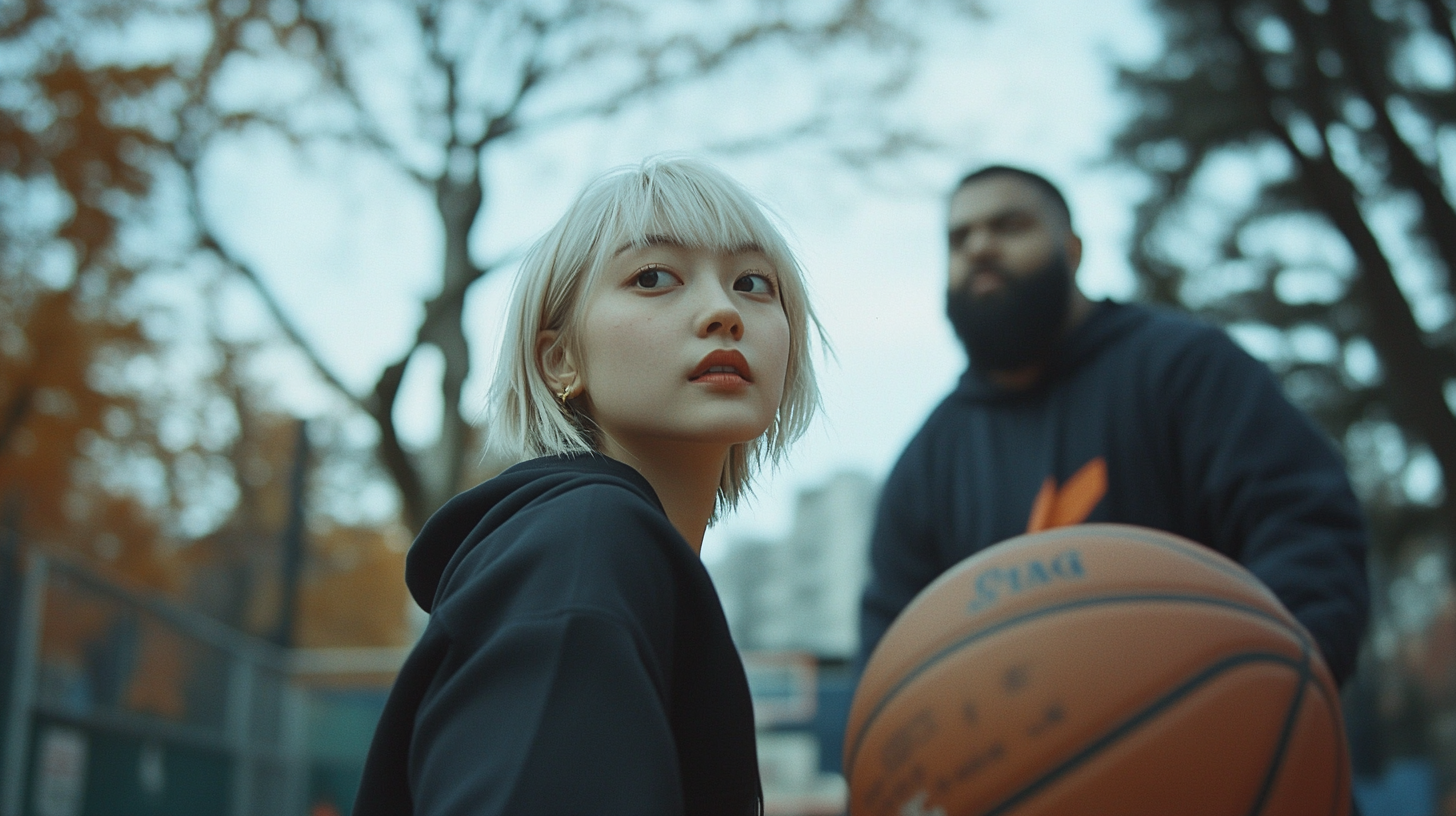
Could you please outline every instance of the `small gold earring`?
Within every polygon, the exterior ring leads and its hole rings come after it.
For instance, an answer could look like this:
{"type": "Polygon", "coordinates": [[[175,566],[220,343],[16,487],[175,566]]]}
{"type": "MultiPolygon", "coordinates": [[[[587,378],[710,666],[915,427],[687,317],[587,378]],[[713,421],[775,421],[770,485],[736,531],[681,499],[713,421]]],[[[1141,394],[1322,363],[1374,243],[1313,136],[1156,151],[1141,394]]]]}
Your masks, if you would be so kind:
{"type": "Polygon", "coordinates": [[[570,397],[571,390],[571,386],[565,386],[558,397],[564,407],[570,397]]]}

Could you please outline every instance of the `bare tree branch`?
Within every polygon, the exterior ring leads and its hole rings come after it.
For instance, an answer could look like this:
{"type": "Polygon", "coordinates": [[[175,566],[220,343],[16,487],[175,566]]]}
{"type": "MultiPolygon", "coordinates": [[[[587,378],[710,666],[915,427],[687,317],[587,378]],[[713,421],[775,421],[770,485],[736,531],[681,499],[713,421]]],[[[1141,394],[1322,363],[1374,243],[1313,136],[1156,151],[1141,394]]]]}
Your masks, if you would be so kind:
{"type": "MultiPolygon", "coordinates": [[[[716,47],[709,46],[696,36],[681,33],[655,43],[639,45],[634,52],[635,58],[643,66],[638,79],[594,102],[563,109],[518,126],[516,130],[522,135],[551,129],[573,121],[614,115],[628,104],[651,94],[663,92],[703,79],[752,47],[776,41],[798,46],[801,51],[812,51],[825,43],[857,34],[884,47],[896,45],[912,50],[914,42],[908,35],[885,23],[870,10],[870,0],[852,0],[841,13],[820,25],[795,25],[783,19],[776,19],[741,28],[716,47]],[[675,71],[667,70],[666,65],[682,54],[690,57],[688,65],[675,71]]],[[[571,67],[587,63],[603,51],[616,45],[615,41],[591,41],[560,61],[560,67],[571,67]]],[[[909,79],[909,71],[901,70],[892,74],[882,92],[889,93],[909,79]]],[[[545,80],[559,75],[562,71],[542,68],[538,79],[545,80]]]]}
{"type": "Polygon", "coordinates": [[[34,24],[47,16],[45,6],[42,0],[24,0],[21,12],[0,28],[0,39],[15,39],[23,36],[30,31],[34,24]]]}
{"type": "Polygon", "coordinates": [[[321,70],[330,87],[340,94],[353,113],[362,143],[374,148],[391,166],[421,184],[428,183],[428,178],[407,162],[395,144],[386,134],[377,118],[365,103],[355,82],[340,56],[342,45],[332,28],[322,19],[309,13],[307,3],[300,16],[300,24],[311,33],[317,44],[317,56],[321,70]]]}
{"type": "MultiPolygon", "coordinates": [[[[415,529],[459,487],[473,430],[459,407],[464,384],[472,369],[463,308],[471,286],[524,251],[521,246],[483,266],[471,258],[470,234],[487,206],[486,158],[492,145],[587,119],[614,115],[625,107],[718,73],[758,47],[785,46],[809,56],[847,42],[893,56],[855,87],[860,96],[881,98],[903,88],[910,77],[916,39],[885,15],[883,0],[841,0],[818,19],[802,19],[774,3],[754,3],[756,17],[727,30],[652,34],[647,6],[616,0],[567,0],[549,11],[528,3],[522,12],[481,6],[457,19],[441,1],[401,0],[408,36],[416,39],[418,69],[441,83],[415,105],[432,158],[423,170],[407,157],[412,144],[387,127],[353,59],[347,4],[304,4],[297,19],[286,24],[271,20],[264,0],[251,0],[242,15],[223,14],[221,2],[207,6],[214,35],[189,82],[182,117],[183,136],[170,145],[173,157],[189,176],[200,246],[250,282],[288,341],[298,348],[322,380],[371,417],[381,432],[377,455],[400,489],[407,522],[415,529]],[[195,165],[216,136],[262,127],[299,149],[321,144],[365,149],[432,193],[443,234],[439,289],[425,301],[412,346],[381,370],[367,396],[350,392],[257,272],[231,252],[202,219],[195,165]],[[283,48],[277,55],[309,68],[319,89],[305,105],[338,104],[343,113],[333,120],[296,116],[297,108],[259,105],[243,110],[219,110],[212,91],[232,54],[258,50],[244,47],[244,26],[263,23],[288,44],[290,33],[311,38],[312,48],[283,48]],[[425,452],[410,451],[399,438],[393,414],[408,366],[423,345],[436,346],[443,356],[441,434],[425,452]],[[502,66],[479,78],[477,60],[488,53],[502,66]],[[457,27],[478,24],[491,41],[473,40],[457,27]],[[437,169],[432,155],[445,159],[437,169]]],[[[764,135],[747,135],[712,148],[741,152],[832,133],[833,116],[812,110],[801,118],[764,135]]],[[[841,161],[860,167],[888,154],[929,148],[912,134],[890,130],[878,143],[838,147],[841,161]]]]}
{"type": "Polygon", "coordinates": [[[1454,17],[1456,17],[1450,5],[1444,0],[1421,0],[1423,6],[1426,10],[1429,17],[1429,25],[1447,44],[1451,51],[1452,58],[1456,60],[1456,29],[1453,29],[1454,17]]]}
{"type": "Polygon", "coordinates": [[[418,346],[417,342],[401,359],[384,368],[367,404],[366,410],[375,420],[380,432],[378,451],[379,459],[396,483],[404,508],[405,522],[414,530],[420,530],[436,506],[430,502],[414,461],[398,437],[392,414],[407,365],[418,346]]]}
{"type": "Polygon", "coordinates": [[[516,115],[530,91],[534,88],[548,75],[548,71],[540,61],[547,25],[545,21],[528,12],[521,24],[533,33],[533,45],[529,50],[521,74],[511,98],[501,111],[490,117],[482,133],[470,146],[477,154],[489,143],[513,133],[517,130],[516,115]]]}
{"type": "Polygon", "coordinates": [[[1391,176],[1397,183],[1415,193],[1422,206],[1422,218],[1427,224],[1426,234],[1435,247],[1448,271],[1448,288],[1456,287],[1456,209],[1446,197],[1443,184],[1436,171],[1419,158],[1408,142],[1399,133],[1389,113],[1390,95],[1376,79],[1376,70],[1359,41],[1349,0],[1331,0],[1330,14],[1335,23],[1337,36],[1348,56],[1349,69],[1356,85],[1374,112],[1376,127],[1388,151],[1391,176]]]}
{"type": "Polygon", "coordinates": [[[220,262],[247,280],[287,339],[303,354],[317,374],[337,392],[355,406],[368,411],[368,405],[350,390],[324,361],[312,344],[287,314],[281,304],[261,277],[251,266],[239,260],[222,245],[211,232],[204,227],[199,238],[199,247],[211,252],[220,262]]]}
{"type": "MultiPolygon", "coordinates": [[[[1299,169],[1299,177],[1334,226],[1341,232],[1357,259],[1359,299],[1367,313],[1367,333],[1386,371],[1385,386],[1391,391],[1393,407],[1409,427],[1415,429],[1432,449],[1447,485],[1456,484],[1456,418],[1444,401],[1443,383],[1409,304],[1394,277],[1392,266],[1360,210],[1356,186],[1334,163],[1327,143],[1320,157],[1311,157],[1301,150],[1287,128],[1274,114],[1277,99],[1262,69],[1263,59],[1227,4],[1220,7],[1222,28],[1238,47],[1252,88],[1258,95],[1266,130],[1281,141],[1299,169]]],[[[1448,517],[1456,516],[1456,505],[1448,501],[1444,507],[1448,517]]]]}

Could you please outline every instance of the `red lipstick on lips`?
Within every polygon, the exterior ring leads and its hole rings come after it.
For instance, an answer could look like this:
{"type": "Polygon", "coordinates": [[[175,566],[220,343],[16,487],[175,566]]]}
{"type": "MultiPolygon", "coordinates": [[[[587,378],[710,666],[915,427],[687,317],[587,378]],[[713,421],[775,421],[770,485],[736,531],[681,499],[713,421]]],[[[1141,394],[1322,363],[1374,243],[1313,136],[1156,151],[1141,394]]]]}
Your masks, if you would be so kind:
{"type": "Polygon", "coordinates": [[[722,385],[731,385],[753,382],[751,371],[745,357],[737,350],[716,350],[707,355],[693,371],[688,380],[695,382],[722,385]]]}

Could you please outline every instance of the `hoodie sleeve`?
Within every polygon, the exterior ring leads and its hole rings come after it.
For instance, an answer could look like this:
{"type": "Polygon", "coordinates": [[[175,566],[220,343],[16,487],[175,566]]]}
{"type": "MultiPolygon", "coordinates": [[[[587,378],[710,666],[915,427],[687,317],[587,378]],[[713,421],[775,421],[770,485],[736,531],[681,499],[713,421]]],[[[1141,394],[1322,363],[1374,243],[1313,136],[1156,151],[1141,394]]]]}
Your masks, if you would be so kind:
{"type": "Polygon", "coordinates": [[[447,579],[431,622],[447,635],[446,653],[418,708],[409,759],[415,814],[433,816],[491,814],[680,814],[683,798],[666,697],[676,585],[664,547],[682,546],[658,511],[617,488],[594,486],[567,492],[520,514],[492,536],[510,536],[509,546],[485,557],[478,546],[447,579]]]}
{"type": "Polygon", "coordinates": [[[862,596],[860,622],[860,643],[857,664],[861,669],[892,622],[917,594],[949,566],[939,552],[933,531],[935,527],[927,497],[933,494],[933,476],[928,473],[931,447],[928,428],[934,423],[929,423],[909,445],[892,471],[882,490],[869,548],[869,579],[862,596]]]}
{"type": "Polygon", "coordinates": [[[1366,535],[1363,518],[1340,459],[1330,442],[1284,395],[1272,373],[1221,332],[1212,329],[1187,348],[1168,374],[1169,428],[1179,460],[1180,491],[1205,542],[1239,561],[1265,583],[1314,637],[1338,683],[1352,673],[1367,614],[1366,535]]]}

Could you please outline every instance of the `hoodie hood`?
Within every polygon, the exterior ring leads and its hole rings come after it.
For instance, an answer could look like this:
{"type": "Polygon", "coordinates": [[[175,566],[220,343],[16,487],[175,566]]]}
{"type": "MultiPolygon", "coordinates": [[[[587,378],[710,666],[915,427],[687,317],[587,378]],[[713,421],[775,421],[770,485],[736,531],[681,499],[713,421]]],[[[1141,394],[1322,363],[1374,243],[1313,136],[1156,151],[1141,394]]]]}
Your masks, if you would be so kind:
{"type": "Polygon", "coordinates": [[[640,494],[659,509],[663,507],[654,490],[640,473],[628,465],[600,454],[562,454],[530,460],[515,465],[493,478],[454,497],[431,516],[413,543],[406,557],[405,581],[415,602],[427,612],[432,612],[439,586],[453,567],[479,542],[529,504],[548,493],[584,482],[594,483],[609,482],[620,484],[640,494]]]}
{"type": "Polygon", "coordinates": [[[1113,342],[1145,323],[1152,315],[1148,310],[1131,309],[1124,305],[1107,300],[1095,302],[1091,312],[1081,324],[1053,347],[1042,376],[1030,387],[1021,391],[1007,389],[993,382],[972,362],[959,381],[955,394],[978,402],[989,402],[1035,394],[1072,372],[1113,342]]]}

